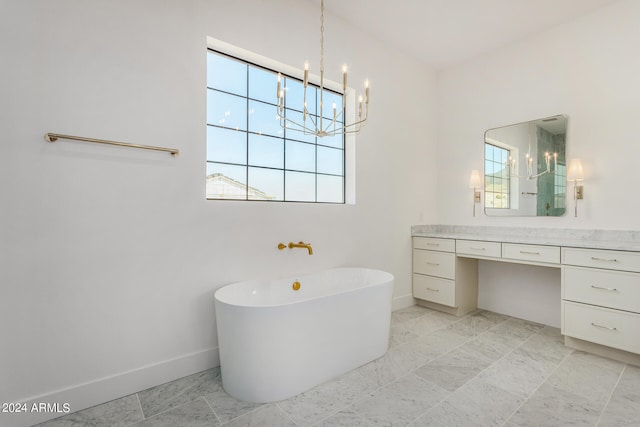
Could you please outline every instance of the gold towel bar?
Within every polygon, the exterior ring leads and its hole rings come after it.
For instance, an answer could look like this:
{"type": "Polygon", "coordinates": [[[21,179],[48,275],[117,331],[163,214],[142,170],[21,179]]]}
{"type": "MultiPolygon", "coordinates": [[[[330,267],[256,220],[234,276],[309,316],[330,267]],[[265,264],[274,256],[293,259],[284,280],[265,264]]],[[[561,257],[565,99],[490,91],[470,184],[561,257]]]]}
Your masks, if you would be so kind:
{"type": "Polygon", "coordinates": [[[135,144],[113,141],[90,138],[67,135],[52,133],[45,133],[45,140],[49,142],[55,142],[58,138],[81,141],[104,144],[120,146],[143,149],[167,152],[176,157],[179,153],[178,149],[135,144]]]}

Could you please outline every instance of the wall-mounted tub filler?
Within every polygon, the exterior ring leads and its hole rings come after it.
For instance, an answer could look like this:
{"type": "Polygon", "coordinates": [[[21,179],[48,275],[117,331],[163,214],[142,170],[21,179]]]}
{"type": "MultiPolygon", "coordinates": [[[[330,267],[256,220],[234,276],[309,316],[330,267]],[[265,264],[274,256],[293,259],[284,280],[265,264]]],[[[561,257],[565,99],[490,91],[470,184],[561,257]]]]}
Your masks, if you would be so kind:
{"type": "Polygon", "coordinates": [[[310,243],[305,243],[301,241],[298,243],[289,242],[287,246],[283,243],[279,243],[278,246],[278,250],[282,250],[288,247],[289,249],[298,248],[304,248],[308,250],[308,255],[313,255],[313,250],[310,243]]]}

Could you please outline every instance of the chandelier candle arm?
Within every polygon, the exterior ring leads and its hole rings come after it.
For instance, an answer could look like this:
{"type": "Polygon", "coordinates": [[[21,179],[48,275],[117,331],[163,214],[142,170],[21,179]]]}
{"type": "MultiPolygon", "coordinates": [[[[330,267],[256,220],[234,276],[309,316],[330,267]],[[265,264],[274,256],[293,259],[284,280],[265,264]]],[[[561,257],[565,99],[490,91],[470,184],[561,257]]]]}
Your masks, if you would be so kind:
{"type": "Polygon", "coordinates": [[[282,74],[279,72],[277,76],[277,91],[278,107],[278,111],[279,115],[284,106],[284,92],[281,87],[281,84],[282,74]]]}
{"type": "Polygon", "coordinates": [[[558,155],[555,151],[552,155],[545,151],[545,159],[546,169],[538,174],[534,174],[533,167],[533,156],[529,153],[525,154],[525,162],[527,170],[527,174],[523,176],[518,175],[515,171],[516,160],[509,156],[508,160],[505,160],[504,165],[508,169],[510,176],[521,179],[527,179],[529,180],[537,178],[543,175],[548,174],[555,173],[557,170],[557,159],[558,155]],[[554,162],[554,167],[552,171],[551,167],[551,157],[553,156],[554,162]]]}
{"type": "Polygon", "coordinates": [[[368,80],[369,79],[365,80],[365,101],[368,106],[369,103],[369,82],[368,80]]]}

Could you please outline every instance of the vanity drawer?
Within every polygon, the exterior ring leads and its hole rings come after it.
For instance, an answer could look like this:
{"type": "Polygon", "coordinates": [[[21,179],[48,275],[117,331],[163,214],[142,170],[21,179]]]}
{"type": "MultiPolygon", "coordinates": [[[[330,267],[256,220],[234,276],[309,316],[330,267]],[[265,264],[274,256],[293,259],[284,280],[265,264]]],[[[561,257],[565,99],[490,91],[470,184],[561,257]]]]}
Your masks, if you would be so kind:
{"type": "Polygon", "coordinates": [[[432,238],[420,237],[413,237],[413,248],[418,249],[432,250],[446,252],[455,252],[455,240],[453,239],[432,238]]]}
{"type": "Polygon", "coordinates": [[[504,258],[545,263],[551,263],[560,264],[560,247],[554,246],[530,245],[521,244],[503,243],[502,246],[502,257],[504,258]]]}
{"type": "Polygon", "coordinates": [[[456,240],[456,253],[462,255],[468,255],[486,257],[492,257],[501,258],[501,243],[497,242],[478,241],[470,240],[456,240]]]}
{"type": "Polygon", "coordinates": [[[575,267],[564,267],[562,274],[562,298],[568,300],[640,313],[640,274],[623,272],[575,267]]]}
{"type": "Polygon", "coordinates": [[[577,303],[563,301],[563,334],[572,337],[635,353],[640,353],[640,315],[577,303]]]}
{"type": "Polygon", "coordinates": [[[632,252],[605,250],[574,248],[566,247],[562,249],[562,264],[581,266],[624,271],[640,272],[640,253],[636,252],[632,252]]]}
{"type": "Polygon", "coordinates": [[[455,307],[455,282],[451,280],[417,274],[413,274],[413,297],[453,307],[455,307]]]}
{"type": "Polygon", "coordinates": [[[451,279],[455,279],[455,254],[433,251],[414,249],[413,252],[413,272],[428,275],[451,279]]]}

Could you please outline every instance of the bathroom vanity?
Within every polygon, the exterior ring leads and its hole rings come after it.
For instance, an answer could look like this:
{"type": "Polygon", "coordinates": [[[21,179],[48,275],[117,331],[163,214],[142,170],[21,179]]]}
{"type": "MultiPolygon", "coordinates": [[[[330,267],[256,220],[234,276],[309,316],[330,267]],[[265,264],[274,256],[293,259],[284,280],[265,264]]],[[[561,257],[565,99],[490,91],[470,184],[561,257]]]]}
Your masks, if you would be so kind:
{"type": "Polygon", "coordinates": [[[477,308],[477,260],[487,260],[541,266],[561,269],[561,331],[568,346],[604,355],[640,365],[640,232],[592,230],[538,229],[492,227],[448,226],[429,225],[412,227],[413,253],[413,295],[422,305],[459,316],[477,308]]]}

